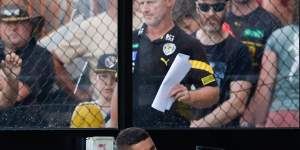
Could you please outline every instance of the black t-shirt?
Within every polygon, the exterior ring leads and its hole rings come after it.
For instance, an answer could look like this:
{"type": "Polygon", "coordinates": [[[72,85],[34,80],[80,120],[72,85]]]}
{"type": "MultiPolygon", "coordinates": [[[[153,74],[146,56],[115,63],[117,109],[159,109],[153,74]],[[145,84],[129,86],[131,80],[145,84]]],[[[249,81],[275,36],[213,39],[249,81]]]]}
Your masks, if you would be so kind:
{"type": "Polygon", "coordinates": [[[247,45],[250,52],[253,57],[253,65],[256,76],[259,73],[262,56],[265,44],[266,44],[267,40],[273,31],[282,26],[279,20],[273,15],[265,10],[261,7],[259,7],[249,14],[244,16],[237,16],[235,15],[231,12],[229,12],[226,18],[226,22],[230,25],[232,31],[235,37],[238,40],[247,45]]]}
{"type": "Polygon", "coordinates": [[[162,113],[152,108],[151,105],[160,86],[163,80],[163,79],[175,58],[178,53],[186,54],[190,56],[190,61],[192,64],[192,68],[181,83],[188,87],[194,86],[196,89],[205,86],[218,86],[213,75],[213,71],[206,59],[206,55],[201,49],[198,40],[188,35],[177,26],[173,28],[161,38],[150,42],[150,40],[145,33],[147,26],[143,24],[143,27],[133,33],[133,52],[132,56],[133,62],[133,102],[134,106],[133,122],[134,126],[147,127],[185,127],[189,126],[189,120],[182,116],[189,106],[179,103],[173,104],[171,110],[164,113],[162,113]]]}
{"type": "MultiPolygon", "coordinates": [[[[209,108],[198,111],[197,112],[200,118],[210,113],[217,107],[230,98],[230,83],[233,81],[237,81],[241,80],[244,81],[248,81],[252,83],[254,82],[251,76],[253,72],[252,65],[252,59],[247,47],[243,44],[230,36],[216,45],[203,45],[201,42],[201,48],[206,52],[208,60],[210,64],[213,68],[215,77],[220,88],[220,98],[218,103],[209,108]]],[[[233,120],[222,127],[235,127],[239,126],[239,116],[233,120]]]]}
{"type": "MultiPolygon", "coordinates": [[[[20,75],[18,77],[21,82],[30,88],[30,93],[23,101],[16,103],[16,107],[18,105],[38,104],[44,103],[44,100],[49,96],[48,93],[52,90],[55,79],[54,64],[53,66],[52,56],[46,49],[36,45],[36,41],[33,39],[24,47],[16,50],[16,54],[20,56],[22,60],[21,71],[20,75]]],[[[5,57],[4,51],[2,49],[0,52],[0,60],[3,60],[5,57]]]]}

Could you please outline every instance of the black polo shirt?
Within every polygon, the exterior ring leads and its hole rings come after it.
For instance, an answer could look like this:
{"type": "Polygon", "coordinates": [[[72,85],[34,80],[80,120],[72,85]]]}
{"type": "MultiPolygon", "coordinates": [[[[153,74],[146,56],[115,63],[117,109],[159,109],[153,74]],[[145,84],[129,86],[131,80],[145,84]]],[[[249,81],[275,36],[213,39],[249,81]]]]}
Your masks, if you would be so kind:
{"type": "Polygon", "coordinates": [[[270,13],[265,10],[261,7],[257,7],[254,11],[247,15],[243,16],[237,16],[231,12],[229,12],[226,18],[226,22],[230,25],[232,31],[235,37],[236,38],[244,44],[247,45],[250,52],[253,58],[253,65],[255,73],[258,74],[260,70],[260,67],[262,56],[266,42],[273,31],[282,26],[280,20],[270,13]]]}
{"type": "Polygon", "coordinates": [[[205,53],[201,50],[199,41],[188,35],[176,25],[172,29],[159,39],[152,41],[147,37],[146,32],[147,26],[144,24],[139,30],[133,32],[133,49],[132,53],[133,67],[133,122],[133,126],[146,127],[188,127],[189,123],[188,116],[190,116],[189,112],[190,106],[180,103],[173,104],[171,110],[164,113],[158,111],[152,108],[151,105],[160,86],[173,61],[178,53],[189,55],[192,68],[181,83],[191,89],[196,89],[205,86],[217,86],[217,84],[213,74],[213,71],[206,59],[205,53]]]}
{"type": "MultiPolygon", "coordinates": [[[[30,93],[23,101],[15,103],[17,105],[40,104],[48,98],[48,95],[52,88],[55,80],[55,76],[54,67],[52,59],[52,55],[46,49],[36,45],[36,41],[33,39],[24,47],[16,50],[16,54],[20,56],[22,60],[21,72],[18,78],[24,84],[30,88],[30,93]]],[[[0,60],[5,59],[5,55],[3,50],[0,50],[0,60]]]]}

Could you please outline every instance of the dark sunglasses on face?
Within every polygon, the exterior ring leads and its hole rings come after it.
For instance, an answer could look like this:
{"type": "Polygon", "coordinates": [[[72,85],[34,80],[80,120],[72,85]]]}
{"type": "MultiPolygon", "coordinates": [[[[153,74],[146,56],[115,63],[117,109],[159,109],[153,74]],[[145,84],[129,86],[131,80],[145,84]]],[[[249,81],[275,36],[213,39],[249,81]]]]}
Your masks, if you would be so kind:
{"type": "Polygon", "coordinates": [[[199,10],[203,12],[207,12],[211,9],[209,8],[213,8],[213,11],[216,12],[220,12],[224,10],[225,8],[225,3],[219,3],[211,4],[203,3],[199,3],[198,6],[199,6],[199,10]]]}

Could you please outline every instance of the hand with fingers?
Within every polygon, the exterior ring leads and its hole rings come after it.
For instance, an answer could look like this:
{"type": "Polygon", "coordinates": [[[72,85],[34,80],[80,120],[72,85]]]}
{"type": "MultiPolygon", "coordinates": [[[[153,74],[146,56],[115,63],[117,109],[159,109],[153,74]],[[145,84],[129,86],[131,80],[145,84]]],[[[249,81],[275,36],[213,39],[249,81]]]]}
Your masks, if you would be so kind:
{"type": "Polygon", "coordinates": [[[2,60],[1,63],[1,69],[2,69],[4,74],[7,76],[8,80],[15,80],[20,73],[21,72],[21,68],[22,60],[18,55],[14,53],[11,53],[6,55],[5,60],[2,60]]]}
{"type": "Polygon", "coordinates": [[[184,85],[180,84],[176,85],[176,86],[172,88],[170,95],[172,97],[174,97],[174,99],[180,102],[187,103],[189,103],[191,100],[191,96],[189,91],[184,85]]]}
{"type": "Polygon", "coordinates": [[[22,60],[19,56],[14,53],[10,53],[6,55],[4,60],[2,60],[0,64],[1,74],[0,87],[0,109],[9,107],[13,106],[16,102],[16,101],[19,91],[18,87],[19,83],[18,79],[17,78],[20,73],[21,69],[22,60]]]}

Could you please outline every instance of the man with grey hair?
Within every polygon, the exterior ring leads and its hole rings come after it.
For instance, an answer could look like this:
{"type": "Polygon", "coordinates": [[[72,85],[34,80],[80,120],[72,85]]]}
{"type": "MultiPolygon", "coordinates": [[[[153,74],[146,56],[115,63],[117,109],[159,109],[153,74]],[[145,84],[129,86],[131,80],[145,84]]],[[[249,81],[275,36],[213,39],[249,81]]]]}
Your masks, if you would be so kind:
{"type": "Polygon", "coordinates": [[[217,102],[219,92],[213,72],[213,71],[206,59],[206,55],[201,49],[198,41],[187,34],[175,24],[172,18],[172,10],[175,4],[175,0],[137,0],[145,21],[144,25],[138,30],[133,32],[133,47],[132,51],[133,55],[132,59],[133,67],[133,125],[141,127],[154,127],[158,128],[167,127],[189,127],[190,122],[188,113],[189,107],[204,108],[208,107],[217,102]],[[175,58],[180,53],[190,56],[190,63],[192,64],[192,68],[180,84],[176,85],[168,94],[175,99],[175,102],[170,109],[163,112],[153,109],[151,105],[162,81],[167,72],[170,68],[175,58]]]}

